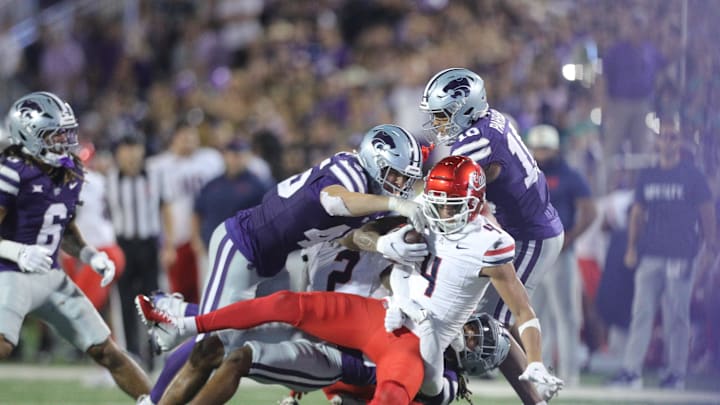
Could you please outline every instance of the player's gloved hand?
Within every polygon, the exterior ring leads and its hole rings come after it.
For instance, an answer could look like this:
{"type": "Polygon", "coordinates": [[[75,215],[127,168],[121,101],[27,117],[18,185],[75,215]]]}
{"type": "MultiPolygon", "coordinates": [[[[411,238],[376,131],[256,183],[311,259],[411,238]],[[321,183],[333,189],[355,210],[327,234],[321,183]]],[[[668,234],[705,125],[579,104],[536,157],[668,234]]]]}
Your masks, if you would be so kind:
{"type": "Polygon", "coordinates": [[[537,384],[543,385],[546,390],[552,393],[551,397],[558,392],[564,386],[564,382],[560,379],[550,374],[541,362],[530,362],[524,372],[519,376],[519,380],[524,381],[528,381],[537,384]]]}
{"type": "Polygon", "coordinates": [[[52,253],[49,249],[38,245],[24,245],[20,247],[17,261],[19,268],[24,272],[46,272],[50,270],[53,262],[51,257],[52,253]]]}
{"type": "Polygon", "coordinates": [[[406,233],[414,228],[409,225],[405,225],[398,229],[392,231],[385,235],[379,237],[376,246],[377,251],[389,259],[397,262],[410,264],[422,261],[427,256],[428,252],[426,243],[407,243],[404,239],[406,233]]]}
{"type": "Polygon", "coordinates": [[[92,269],[102,277],[101,283],[100,284],[103,288],[107,286],[113,281],[115,274],[115,266],[106,253],[97,251],[93,248],[86,246],[81,251],[79,257],[82,262],[90,265],[92,269]]]}
{"type": "Polygon", "coordinates": [[[406,200],[395,197],[390,197],[388,205],[389,210],[394,211],[407,218],[416,230],[421,231],[424,229],[427,223],[422,211],[422,205],[410,200],[406,200]]]}
{"type": "Polygon", "coordinates": [[[395,302],[391,296],[384,298],[386,309],[386,313],[384,321],[384,325],[387,332],[391,333],[400,328],[403,327],[405,317],[402,311],[399,307],[395,302]]]}

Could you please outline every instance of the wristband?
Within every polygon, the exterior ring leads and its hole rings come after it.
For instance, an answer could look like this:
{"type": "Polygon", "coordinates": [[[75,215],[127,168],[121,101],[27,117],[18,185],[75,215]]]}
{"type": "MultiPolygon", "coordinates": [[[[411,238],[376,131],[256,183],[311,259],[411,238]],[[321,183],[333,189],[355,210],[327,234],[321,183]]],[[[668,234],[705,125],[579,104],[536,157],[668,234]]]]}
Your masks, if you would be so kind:
{"type": "Polygon", "coordinates": [[[98,251],[94,248],[86,245],[80,250],[78,258],[84,263],[89,264],[94,255],[98,253],[98,251]]]}
{"type": "Polygon", "coordinates": [[[518,335],[521,337],[525,329],[530,328],[536,328],[541,333],[541,329],[540,324],[538,318],[535,317],[525,322],[518,327],[518,335]]]}
{"type": "Polygon", "coordinates": [[[0,257],[12,261],[17,262],[21,251],[26,245],[16,242],[9,240],[0,240],[0,257]]]}
{"type": "Polygon", "coordinates": [[[399,199],[396,197],[389,197],[388,200],[388,208],[387,206],[388,211],[396,211],[396,210],[398,207],[399,203],[399,199]]]}

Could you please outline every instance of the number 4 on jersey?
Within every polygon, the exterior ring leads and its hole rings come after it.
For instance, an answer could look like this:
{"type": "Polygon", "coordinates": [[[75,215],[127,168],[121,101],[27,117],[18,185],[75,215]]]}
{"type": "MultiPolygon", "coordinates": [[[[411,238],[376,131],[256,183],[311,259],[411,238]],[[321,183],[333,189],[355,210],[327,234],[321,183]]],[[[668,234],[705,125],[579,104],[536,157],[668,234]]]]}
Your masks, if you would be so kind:
{"type": "Polygon", "coordinates": [[[428,285],[424,293],[426,297],[431,297],[434,291],[438,273],[439,267],[442,261],[442,258],[429,254],[423,262],[421,266],[421,270],[420,274],[428,281],[428,285]]]}

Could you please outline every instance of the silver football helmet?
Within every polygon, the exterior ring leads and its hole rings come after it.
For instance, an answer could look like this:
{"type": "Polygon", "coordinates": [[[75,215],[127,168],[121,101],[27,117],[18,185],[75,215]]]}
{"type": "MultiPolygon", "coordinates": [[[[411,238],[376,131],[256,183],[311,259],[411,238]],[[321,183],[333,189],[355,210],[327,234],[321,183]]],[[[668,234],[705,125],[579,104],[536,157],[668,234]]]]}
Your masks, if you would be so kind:
{"type": "Polygon", "coordinates": [[[69,104],[52,93],[46,92],[33,92],[22,97],[13,104],[7,116],[7,126],[14,144],[22,145],[23,152],[55,167],[64,166],[69,167],[73,166],[71,154],[78,145],[78,138],[77,134],[78,124],[73,111],[69,104]]]}
{"type": "Polygon", "coordinates": [[[470,127],[477,119],[487,114],[489,107],[486,97],[486,92],[482,78],[477,74],[465,68],[450,68],[437,73],[427,84],[424,90],[419,108],[430,115],[429,121],[424,124],[423,128],[433,132],[438,143],[449,144],[464,131],[470,127]]]}
{"type": "Polygon", "coordinates": [[[510,341],[509,332],[496,320],[486,313],[481,313],[474,316],[464,325],[465,343],[465,349],[459,353],[461,365],[469,375],[480,375],[499,366],[504,361],[508,354],[510,349],[510,341]]]}
{"type": "Polygon", "coordinates": [[[414,182],[422,177],[422,152],[420,144],[408,131],[396,125],[384,124],[370,129],[364,136],[360,144],[358,154],[360,164],[374,181],[372,185],[374,194],[381,194],[398,196],[402,198],[408,198],[412,195],[414,182]],[[398,181],[399,176],[404,178],[398,181]]]}

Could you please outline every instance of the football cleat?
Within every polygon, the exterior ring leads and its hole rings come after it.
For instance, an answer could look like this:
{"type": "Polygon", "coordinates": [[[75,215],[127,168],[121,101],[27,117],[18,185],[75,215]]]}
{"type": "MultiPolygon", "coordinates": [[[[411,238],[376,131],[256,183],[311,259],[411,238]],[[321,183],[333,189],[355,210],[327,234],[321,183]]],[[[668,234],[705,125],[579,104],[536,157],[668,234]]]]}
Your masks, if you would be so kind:
{"type": "Polygon", "coordinates": [[[166,312],[161,310],[156,307],[152,299],[145,295],[140,294],[135,297],[135,304],[139,315],[144,324],[148,326],[165,323],[173,323],[171,316],[166,312]]]}
{"type": "Polygon", "coordinates": [[[175,292],[170,294],[158,290],[151,293],[149,297],[156,308],[174,317],[183,317],[188,304],[184,300],[184,296],[180,293],[175,292]]]}
{"type": "Polygon", "coordinates": [[[177,325],[182,325],[178,317],[174,317],[167,313],[155,307],[151,298],[141,294],[135,297],[135,304],[142,321],[149,327],[149,331],[151,343],[155,352],[162,351],[169,351],[180,343],[185,334],[183,330],[177,325]]]}

